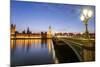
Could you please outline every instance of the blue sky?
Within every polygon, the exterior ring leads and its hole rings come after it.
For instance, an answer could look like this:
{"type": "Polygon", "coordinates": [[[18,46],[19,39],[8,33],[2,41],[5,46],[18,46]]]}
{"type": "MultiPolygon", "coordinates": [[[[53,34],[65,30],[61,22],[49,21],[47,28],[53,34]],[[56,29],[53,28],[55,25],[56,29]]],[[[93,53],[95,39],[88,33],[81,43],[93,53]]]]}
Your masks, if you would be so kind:
{"type": "MultiPolygon", "coordinates": [[[[11,22],[12,24],[16,24],[17,30],[21,32],[23,30],[25,30],[29,27],[31,31],[36,32],[43,31],[47,31],[49,26],[51,26],[54,31],[63,32],[84,32],[85,29],[83,28],[85,28],[81,20],[80,19],[80,14],[82,9],[85,8],[89,8],[93,10],[94,12],[95,7],[93,6],[77,5],[60,4],[58,4],[52,3],[54,4],[48,3],[32,2],[15,1],[14,1],[11,1],[11,22]]],[[[93,16],[89,21],[88,27],[90,32],[94,32],[95,28],[95,14],[93,14],[93,16]]]]}

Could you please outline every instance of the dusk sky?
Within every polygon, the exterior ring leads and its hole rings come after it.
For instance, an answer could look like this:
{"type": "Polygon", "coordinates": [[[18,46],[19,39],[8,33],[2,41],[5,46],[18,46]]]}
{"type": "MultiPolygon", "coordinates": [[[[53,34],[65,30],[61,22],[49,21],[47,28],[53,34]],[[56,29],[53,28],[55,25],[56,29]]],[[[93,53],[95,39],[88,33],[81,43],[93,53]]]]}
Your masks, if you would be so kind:
{"type": "MultiPolygon", "coordinates": [[[[16,26],[17,30],[21,32],[21,31],[25,30],[29,27],[32,32],[47,31],[50,25],[52,27],[53,31],[60,32],[83,32],[85,31],[85,27],[80,19],[80,14],[82,9],[87,8],[89,8],[93,10],[94,13],[95,6],[94,8],[94,6],[90,6],[74,5],[62,4],[52,3],[54,4],[48,3],[32,2],[16,1],[12,1],[11,4],[11,24],[16,24],[16,26]]],[[[94,32],[95,28],[95,16],[93,13],[93,16],[89,21],[88,27],[89,31],[90,32],[94,32]]]]}

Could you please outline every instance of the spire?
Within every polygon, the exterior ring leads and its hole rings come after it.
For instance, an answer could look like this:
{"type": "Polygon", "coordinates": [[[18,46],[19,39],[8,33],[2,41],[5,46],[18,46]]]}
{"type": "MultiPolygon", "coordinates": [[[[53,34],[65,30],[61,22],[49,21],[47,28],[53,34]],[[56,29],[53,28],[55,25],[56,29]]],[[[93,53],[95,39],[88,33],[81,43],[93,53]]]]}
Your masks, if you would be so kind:
{"type": "Polygon", "coordinates": [[[51,29],[51,26],[49,26],[49,29],[51,29]]]}
{"type": "Polygon", "coordinates": [[[27,31],[28,34],[30,31],[28,26],[27,31]]]}
{"type": "Polygon", "coordinates": [[[52,29],[51,31],[51,26],[49,26],[48,33],[48,38],[51,38],[52,36],[52,32],[51,34],[52,29]]]}
{"type": "Polygon", "coordinates": [[[11,27],[13,27],[13,24],[11,24],[11,27]]]}

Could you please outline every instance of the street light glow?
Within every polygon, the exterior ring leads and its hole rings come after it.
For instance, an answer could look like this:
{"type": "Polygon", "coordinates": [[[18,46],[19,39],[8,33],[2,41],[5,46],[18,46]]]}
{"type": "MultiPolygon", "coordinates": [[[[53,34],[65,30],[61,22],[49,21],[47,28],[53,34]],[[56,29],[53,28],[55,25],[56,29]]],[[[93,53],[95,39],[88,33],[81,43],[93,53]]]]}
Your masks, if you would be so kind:
{"type": "Polygon", "coordinates": [[[82,14],[80,17],[81,21],[84,21],[85,18],[82,14]]]}
{"type": "Polygon", "coordinates": [[[89,18],[91,18],[93,14],[92,10],[86,9],[84,9],[83,12],[83,16],[88,19],[89,18]]]}
{"type": "Polygon", "coordinates": [[[83,11],[84,16],[87,16],[88,12],[87,8],[86,10],[85,8],[83,11]]]}
{"type": "Polygon", "coordinates": [[[82,14],[80,17],[81,21],[87,20],[88,19],[92,17],[93,13],[93,11],[88,9],[83,9],[82,14]]]}
{"type": "Polygon", "coordinates": [[[93,13],[92,10],[89,10],[88,13],[88,17],[92,17],[93,13]]]}

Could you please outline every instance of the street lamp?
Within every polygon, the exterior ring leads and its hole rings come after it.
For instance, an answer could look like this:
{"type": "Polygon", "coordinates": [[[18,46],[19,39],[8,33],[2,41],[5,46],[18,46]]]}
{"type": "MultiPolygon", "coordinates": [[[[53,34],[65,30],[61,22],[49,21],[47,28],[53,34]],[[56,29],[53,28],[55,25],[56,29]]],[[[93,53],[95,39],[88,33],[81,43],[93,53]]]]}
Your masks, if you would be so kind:
{"type": "Polygon", "coordinates": [[[87,35],[89,35],[88,28],[88,22],[90,18],[91,18],[93,14],[92,10],[88,9],[83,9],[82,13],[80,17],[81,21],[84,23],[85,27],[85,32],[86,38],[90,37],[87,35]]]}

